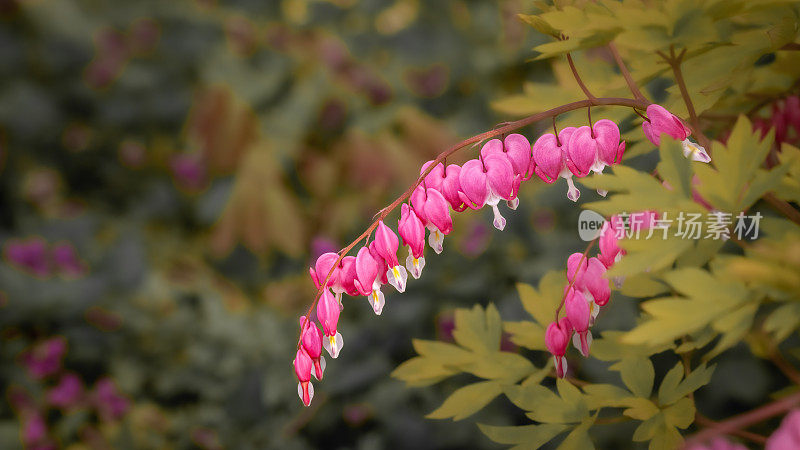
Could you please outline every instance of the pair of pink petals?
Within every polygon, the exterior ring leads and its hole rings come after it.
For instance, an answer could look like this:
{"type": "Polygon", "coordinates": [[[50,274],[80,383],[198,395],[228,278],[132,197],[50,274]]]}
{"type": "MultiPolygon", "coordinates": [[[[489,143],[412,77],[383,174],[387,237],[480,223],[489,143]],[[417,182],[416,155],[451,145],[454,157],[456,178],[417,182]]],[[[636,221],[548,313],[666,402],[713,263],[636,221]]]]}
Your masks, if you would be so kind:
{"type": "Polygon", "coordinates": [[[408,204],[404,203],[401,207],[401,216],[398,223],[398,231],[403,241],[409,248],[409,254],[406,260],[406,267],[411,275],[418,280],[425,265],[425,260],[423,256],[425,241],[425,228],[422,221],[408,204]]]}
{"type": "Polygon", "coordinates": [[[557,376],[562,378],[566,375],[567,367],[567,362],[565,356],[566,350],[572,335],[572,326],[566,316],[557,322],[551,323],[546,330],[545,337],[545,344],[549,352],[554,355],[555,364],[557,376]]]}
{"type": "Polygon", "coordinates": [[[461,189],[459,194],[463,202],[471,208],[477,210],[488,204],[492,207],[494,214],[494,226],[500,230],[504,229],[506,222],[505,218],[501,215],[497,206],[501,199],[509,201],[515,198],[522,179],[522,175],[515,175],[513,166],[506,156],[496,153],[490,153],[485,156],[468,161],[462,166],[459,178],[461,189]]]}
{"type": "Polygon", "coordinates": [[[566,317],[576,333],[573,338],[573,343],[585,357],[588,356],[592,338],[589,329],[593,320],[591,304],[586,298],[583,293],[574,287],[571,287],[566,295],[565,304],[566,317]]]}
{"type": "Polygon", "coordinates": [[[573,201],[577,201],[580,196],[580,192],[574,184],[572,178],[572,174],[567,167],[569,142],[572,136],[577,129],[573,127],[566,127],[559,132],[557,136],[551,133],[542,134],[533,145],[532,153],[533,157],[535,173],[544,181],[549,184],[553,183],[559,178],[564,178],[568,186],[567,197],[573,201]]]}
{"type": "MultiPolygon", "coordinates": [[[[448,165],[446,168],[439,162],[425,178],[423,184],[420,184],[425,188],[431,188],[441,193],[444,198],[453,210],[459,212],[464,211],[467,207],[458,194],[461,189],[459,179],[461,167],[454,164],[448,165]]],[[[422,167],[421,174],[434,162],[428,161],[422,167]]]]}
{"type": "Polygon", "coordinates": [[[607,119],[601,119],[591,126],[584,126],[577,128],[571,135],[567,147],[567,166],[576,177],[584,177],[593,171],[599,174],[606,165],[613,165],[621,162],[625,147],[625,143],[620,141],[620,132],[616,123],[607,119]]]}

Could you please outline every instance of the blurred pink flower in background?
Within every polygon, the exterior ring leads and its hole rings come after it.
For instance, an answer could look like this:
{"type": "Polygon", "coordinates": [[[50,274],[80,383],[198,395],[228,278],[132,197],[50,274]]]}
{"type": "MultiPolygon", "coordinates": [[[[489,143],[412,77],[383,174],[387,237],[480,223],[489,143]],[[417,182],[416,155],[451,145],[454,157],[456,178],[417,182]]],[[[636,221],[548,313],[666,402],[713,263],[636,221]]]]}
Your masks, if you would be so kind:
{"type": "Polygon", "coordinates": [[[716,437],[707,444],[695,444],[685,447],[685,450],[747,450],[747,447],[741,444],[733,442],[721,437],[716,437]]]}
{"type": "Polygon", "coordinates": [[[195,191],[201,189],[204,185],[206,181],[206,172],[204,163],[199,155],[189,153],[174,155],[170,160],[170,167],[174,177],[179,187],[186,190],[195,191]]]}
{"type": "Polygon", "coordinates": [[[84,264],[79,258],[73,245],[67,242],[59,242],[52,247],[52,258],[55,265],[59,271],[64,275],[72,277],[77,277],[85,274],[86,268],[84,264]]]}
{"type": "Polygon", "coordinates": [[[468,230],[461,240],[460,250],[465,256],[472,257],[476,257],[485,252],[489,244],[491,236],[491,230],[482,220],[474,220],[468,226],[468,230]]]}
{"type": "Polygon", "coordinates": [[[338,244],[333,240],[329,238],[324,236],[319,235],[314,237],[311,243],[311,261],[316,261],[322,254],[327,253],[334,253],[338,252],[339,248],[338,244]]]}
{"type": "Polygon", "coordinates": [[[64,374],[61,378],[58,384],[47,392],[47,399],[50,404],[59,408],[68,409],[78,405],[81,401],[83,397],[84,391],[82,383],[79,377],[74,374],[64,374]]]}
{"type": "Polygon", "coordinates": [[[56,337],[47,340],[36,345],[22,356],[22,363],[27,369],[31,377],[35,379],[42,379],[59,371],[61,367],[61,363],[67,348],[66,338],[61,337],[56,337]]]}
{"type": "Polygon", "coordinates": [[[22,440],[28,449],[44,450],[47,449],[56,449],[55,445],[49,442],[49,439],[47,435],[47,427],[42,415],[38,411],[27,415],[24,420],[22,435],[22,440]]]}
{"type": "Polygon", "coordinates": [[[800,409],[796,409],[789,412],[784,418],[779,427],[769,438],[765,446],[766,450],[794,450],[800,448],[800,409]]]}
{"type": "Polygon", "coordinates": [[[103,421],[114,421],[123,417],[129,408],[129,401],[118,390],[114,381],[107,377],[98,380],[94,387],[92,394],[92,402],[97,409],[99,415],[103,421]]]}
{"type": "Polygon", "coordinates": [[[21,239],[11,239],[7,241],[4,247],[5,256],[11,264],[16,266],[21,269],[25,270],[36,276],[43,277],[50,275],[50,267],[47,256],[47,244],[43,239],[34,237],[23,240],[21,239]]]}

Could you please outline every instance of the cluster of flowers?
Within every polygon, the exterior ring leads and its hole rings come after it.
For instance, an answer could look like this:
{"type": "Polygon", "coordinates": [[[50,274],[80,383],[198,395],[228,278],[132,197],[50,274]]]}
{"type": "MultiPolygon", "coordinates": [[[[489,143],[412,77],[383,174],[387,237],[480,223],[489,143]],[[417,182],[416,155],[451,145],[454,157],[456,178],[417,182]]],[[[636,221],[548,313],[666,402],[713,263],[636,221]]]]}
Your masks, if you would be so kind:
{"type": "MultiPolygon", "coordinates": [[[[404,266],[398,261],[399,238],[382,220],[378,222],[373,241],[359,249],[357,256],[346,256],[339,260],[339,254],[331,252],[322,254],[310,270],[311,277],[318,290],[322,289],[315,312],[323,330],[305,316],[300,319],[301,334],[297,352],[293,363],[298,380],[298,394],[304,404],[309,405],[313,397],[312,375],[321,381],[325,367],[322,347],[336,359],[344,342],[337,326],[342,304],[341,295],[365,296],[376,314],[381,314],[385,301],[381,288],[385,284],[390,284],[399,292],[404,292],[409,271],[414,278],[419,278],[424,267],[425,230],[428,230],[428,244],[437,254],[443,252],[443,238],[453,230],[450,209],[457,212],[490,206],[494,214],[493,225],[502,231],[507,223],[498,206],[502,199],[512,211],[520,204],[517,196],[521,182],[532,178],[534,174],[549,184],[563,177],[568,185],[567,197],[576,202],[581,192],[574,186],[572,177],[584,177],[593,172],[601,174],[605,167],[621,162],[626,143],[620,140],[619,126],[604,118],[589,126],[563,128],[558,134],[546,133],[532,145],[523,135],[511,134],[503,140],[493,139],[484,144],[477,159],[472,159],[461,165],[426,162],[420,173],[428,172],[411,194],[409,204],[402,204],[398,227],[399,234],[409,251],[404,266]]],[[[610,246],[603,262],[595,257],[577,274],[570,298],[582,298],[591,295],[595,311],[609,300],[610,290],[602,275],[619,252],[610,255],[610,246]]],[[[679,119],[656,104],[646,110],[652,116],[644,125],[645,134],[657,145],[662,133],[684,141],[685,154],[702,155],[704,150],[688,140],[689,130],[679,119]]],[[[588,318],[579,331],[584,353],[589,353],[588,318]]],[[[574,300],[568,300],[567,310],[575,309],[574,300]]],[[[580,326],[576,318],[574,326],[580,326]]]]}
{"type": "Polygon", "coordinates": [[[43,450],[57,448],[48,426],[49,408],[57,408],[66,413],[78,411],[94,411],[103,423],[115,422],[124,416],[129,408],[129,400],[121,394],[112,380],[107,377],[97,380],[93,388],[87,390],[78,374],[63,372],[62,362],[67,350],[67,341],[61,337],[55,337],[39,343],[21,355],[20,362],[26,369],[30,378],[42,382],[55,381],[55,376],[59,380],[50,387],[44,389],[44,401],[37,401],[26,389],[12,384],[8,391],[9,401],[22,423],[22,439],[27,448],[43,450]]]}
{"type": "Polygon", "coordinates": [[[50,246],[42,239],[34,237],[26,239],[9,239],[4,246],[4,253],[9,263],[35,276],[46,277],[56,273],[66,277],[78,277],[84,275],[87,270],[86,264],[79,257],[73,245],[67,242],[59,242],[50,246]]]}
{"type": "MultiPolygon", "coordinates": [[[[609,303],[611,293],[610,282],[605,276],[608,269],[621,259],[625,252],[617,243],[627,227],[637,231],[651,228],[658,218],[656,213],[649,211],[629,214],[627,225],[620,216],[613,216],[603,225],[598,241],[600,251],[596,256],[587,259],[585,254],[574,253],[567,259],[567,274],[568,284],[564,289],[563,305],[566,312],[566,316],[552,323],[547,327],[545,335],[545,345],[554,358],[556,372],[559,377],[564,377],[567,372],[567,361],[565,355],[570,339],[583,356],[588,356],[592,340],[591,328],[601,308],[609,303]]],[[[624,280],[615,277],[614,282],[618,288],[624,280]]]]}

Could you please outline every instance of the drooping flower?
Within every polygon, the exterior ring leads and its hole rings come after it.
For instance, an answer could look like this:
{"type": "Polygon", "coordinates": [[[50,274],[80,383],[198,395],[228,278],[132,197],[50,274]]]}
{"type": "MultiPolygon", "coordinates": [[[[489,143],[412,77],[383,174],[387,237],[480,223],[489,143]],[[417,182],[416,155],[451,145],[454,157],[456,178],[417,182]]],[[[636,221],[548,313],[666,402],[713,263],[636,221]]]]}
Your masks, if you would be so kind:
{"type": "Polygon", "coordinates": [[[572,334],[572,327],[567,318],[563,317],[557,322],[551,323],[546,330],[545,337],[545,344],[548,350],[554,357],[556,372],[558,377],[562,378],[566,375],[567,367],[567,361],[565,357],[566,350],[572,334]]]}
{"type": "MultiPolygon", "coordinates": [[[[505,138],[502,142],[498,139],[493,139],[487,142],[482,148],[480,153],[482,158],[486,158],[489,154],[497,154],[506,157],[511,164],[514,174],[520,177],[520,181],[524,181],[530,179],[533,173],[531,149],[531,145],[525,137],[519,134],[511,134],[505,138]]],[[[507,200],[508,207],[513,210],[517,208],[519,201],[517,197],[519,185],[515,185],[515,189],[511,198],[507,200]]]]}
{"type": "Polygon", "coordinates": [[[449,234],[452,230],[452,220],[449,212],[448,203],[444,197],[439,191],[432,188],[425,188],[419,185],[411,195],[411,203],[414,211],[421,221],[429,230],[429,244],[437,254],[443,252],[443,240],[445,235],[449,234]]]}
{"type": "Polygon", "coordinates": [[[313,385],[310,381],[312,369],[312,361],[311,359],[302,346],[297,351],[293,364],[298,381],[298,395],[305,406],[309,406],[314,396],[314,390],[313,385]]]}
{"type": "Polygon", "coordinates": [[[459,194],[461,190],[459,178],[462,167],[451,163],[445,170],[445,175],[442,181],[441,192],[454,211],[461,212],[467,209],[467,204],[464,202],[459,194]]]}
{"type": "Polygon", "coordinates": [[[567,166],[568,145],[572,135],[577,129],[573,127],[566,127],[559,132],[557,136],[551,133],[542,134],[533,145],[532,151],[535,168],[535,173],[544,181],[549,184],[553,183],[560,177],[566,180],[568,187],[567,197],[573,201],[577,201],[580,196],[580,192],[574,184],[572,178],[572,173],[567,166]]]}
{"type": "Polygon", "coordinates": [[[589,355],[589,350],[592,340],[591,330],[589,331],[592,319],[591,309],[589,303],[583,293],[574,287],[568,289],[566,296],[565,303],[566,317],[576,333],[573,337],[573,344],[585,357],[589,355]]]}
{"type": "Polygon", "coordinates": [[[710,157],[704,148],[693,142],[688,139],[691,134],[691,130],[677,117],[661,106],[656,104],[652,104],[647,107],[647,118],[642,125],[645,136],[655,145],[659,147],[661,140],[661,135],[666,134],[682,143],[684,156],[689,158],[691,155],[692,160],[706,163],[710,162],[710,157]]]}
{"type": "Polygon", "coordinates": [[[501,215],[497,206],[500,200],[510,200],[516,196],[522,176],[514,174],[514,170],[508,158],[498,154],[490,154],[477,160],[471,160],[463,165],[459,178],[462,192],[461,196],[463,201],[472,209],[479,209],[486,205],[492,206],[494,216],[493,225],[499,230],[503,230],[506,224],[505,218],[501,215]]]}
{"type": "Polygon", "coordinates": [[[573,285],[579,285],[587,268],[587,258],[581,253],[577,252],[570,255],[567,260],[567,279],[569,283],[573,283],[573,285]]]}
{"type": "MultiPolygon", "coordinates": [[[[345,256],[340,263],[339,276],[339,284],[344,292],[351,296],[356,296],[360,294],[354,283],[356,278],[355,256],[345,256]]],[[[340,298],[340,307],[343,305],[340,298]]]]}
{"type": "MultiPolygon", "coordinates": [[[[601,174],[606,166],[620,163],[625,149],[625,142],[620,142],[620,134],[618,126],[614,122],[607,119],[601,119],[591,126],[584,126],[577,128],[571,136],[567,146],[568,152],[567,166],[576,177],[585,177],[591,172],[601,174]]],[[[604,196],[608,192],[600,190],[599,194],[604,196]]]]}
{"type": "MultiPolygon", "coordinates": [[[[421,185],[427,188],[431,188],[441,192],[442,188],[442,185],[445,174],[445,169],[443,163],[438,163],[432,168],[430,173],[425,176],[421,185]]],[[[429,167],[433,164],[433,160],[424,163],[420,171],[420,176],[429,167]]]]}
{"type": "Polygon", "coordinates": [[[322,380],[323,375],[326,365],[325,359],[322,355],[322,335],[316,324],[310,321],[307,321],[305,316],[300,316],[301,330],[301,345],[313,362],[314,367],[313,374],[317,380],[322,380]]]}
{"type": "Polygon", "coordinates": [[[425,265],[425,259],[423,255],[425,240],[425,229],[421,220],[414,211],[407,203],[401,204],[401,215],[398,224],[398,232],[403,240],[404,244],[408,246],[409,254],[406,260],[406,267],[411,275],[418,280],[425,265]]]}
{"type": "Polygon", "coordinates": [[[341,265],[336,265],[339,255],[333,252],[328,252],[319,256],[313,268],[309,268],[309,272],[313,282],[318,289],[329,273],[332,273],[324,287],[331,288],[336,296],[337,301],[341,304],[341,294],[345,291],[340,281],[340,273],[341,265]],[[333,267],[333,273],[330,272],[333,267]]]}
{"type": "Polygon", "coordinates": [[[328,289],[324,289],[318,301],[317,308],[317,317],[322,326],[325,339],[323,339],[323,346],[334,359],[337,358],[343,344],[343,340],[341,335],[337,330],[338,321],[341,310],[338,303],[333,295],[328,289]]]}
{"type": "Polygon", "coordinates": [[[385,302],[384,294],[380,291],[382,283],[378,277],[378,275],[383,272],[384,265],[382,259],[378,256],[373,254],[369,247],[365,246],[360,249],[356,257],[356,270],[357,276],[355,284],[358,289],[360,294],[367,296],[367,299],[373,308],[375,314],[380,315],[385,302]]]}
{"type": "Polygon", "coordinates": [[[604,306],[608,303],[611,293],[609,282],[604,276],[607,270],[604,264],[596,257],[591,257],[588,262],[588,266],[584,274],[582,281],[582,287],[585,293],[588,294],[592,316],[596,317],[600,307],[604,306]]]}
{"type": "Polygon", "coordinates": [[[399,240],[396,234],[380,220],[375,233],[374,248],[377,253],[385,262],[388,267],[386,274],[387,281],[401,293],[405,291],[407,276],[407,272],[405,268],[399,264],[397,256],[397,251],[399,247],[399,240]]]}

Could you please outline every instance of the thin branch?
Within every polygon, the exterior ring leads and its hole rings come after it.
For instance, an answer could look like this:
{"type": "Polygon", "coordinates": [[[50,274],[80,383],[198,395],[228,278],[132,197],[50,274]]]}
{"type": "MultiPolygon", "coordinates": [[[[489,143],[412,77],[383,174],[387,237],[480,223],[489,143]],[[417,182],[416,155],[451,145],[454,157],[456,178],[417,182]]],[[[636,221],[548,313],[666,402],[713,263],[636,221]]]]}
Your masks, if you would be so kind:
{"type": "Polygon", "coordinates": [[[645,96],[641,92],[618,51],[614,42],[609,42],[608,47],[612,55],[634,98],[641,100],[646,100],[645,96]]]}
{"type": "MultiPolygon", "coordinates": [[[[744,430],[732,430],[724,434],[736,436],[743,438],[762,445],[766,444],[767,438],[764,436],[744,430]]],[[[695,419],[695,423],[707,428],[714,428],[719,426],[719,422],[712,420],[697,412],[695,419]]]]}
{"type": "Polygon", "coordinates": [[[711,152],[710,141],[702,132],[697,114],[690,96],[682,73],[681,66],[682,61],[686,53],[687,49],[685,48],[676,56],[674,51],[674,47],[671,47],[669,56],[658,50],[657,54],[662,57],[672,70],[676,83],[678,86],[690,117],[690,124],[693,132],[702,146],[709,152],[711,152]]]}
{"type": "MultiPolygon", "coordinates": [[[[339,252],[339,256],[321,283],[314,300],[305,315],[306,320],[310,320],[310,316],[329,280],[336,268],[347,253],[363,240],[368,237],[371,233],[385,217],[407,199],[425,177],[441,162],[464,147],[489,139],[532,124],[542,120],[563,114],[567,112],[590,106],[609,106],[613,105],[627,107],[645,109],[650,103],[646,101],[626,98],[613,98],[594,98],[573,102],[514,121],[502,127],[491,130],[469,138],[458,143],[441,153],[405,192],[388,206],[382,210],[378,217],[360,236],[339,252]]],[[[298,339],[297,349],[300,345],[300,340],[298,339]]]]}
{"type": "Polygon", "coordinates": [[[777,348],[773,348],[769,355],[770,359],[775,365],[789,380],[798,385],[800,385],[800,372],[787,361],[780,353],[777,348]]]}
{"type": "Polygon", "coordinates": [[[780,199],[770,192],[766,194],[762,197],[765,201],[782,214],[790,220],[800,225],[800,211],[791,206],[788,202],[780,199]]]}
{"type": "MultiPolygon", "coordinates": [[[[575,65],[570,53],[567,53],[566,55],[570,68],[575,79],[577,83],[586,96],[590,100],[594,100],[597,98],[590,92],[588,88],[584,83],[578,73],[575,65]]],[[[641,98],[637,100],[642,100],[641,98]]]]}
{"type": "Polygon", "coordinates": [[[792,42],[793,43],[790,43],[786,44],[779,49],[780,50],[800,51],[800,44],[792,42]]]}
{"type": "Polygon", "coordinates": [[[692,444],[698,444],[706,441],[720,434],[731,434],[736,430],[740,430],[785,412],[793,408],[800,403],[800,392],[798,392],[750,411],[719,422],[712,428],[707,428],[691,436],[686,442],[687,448],[692,444]]]}

